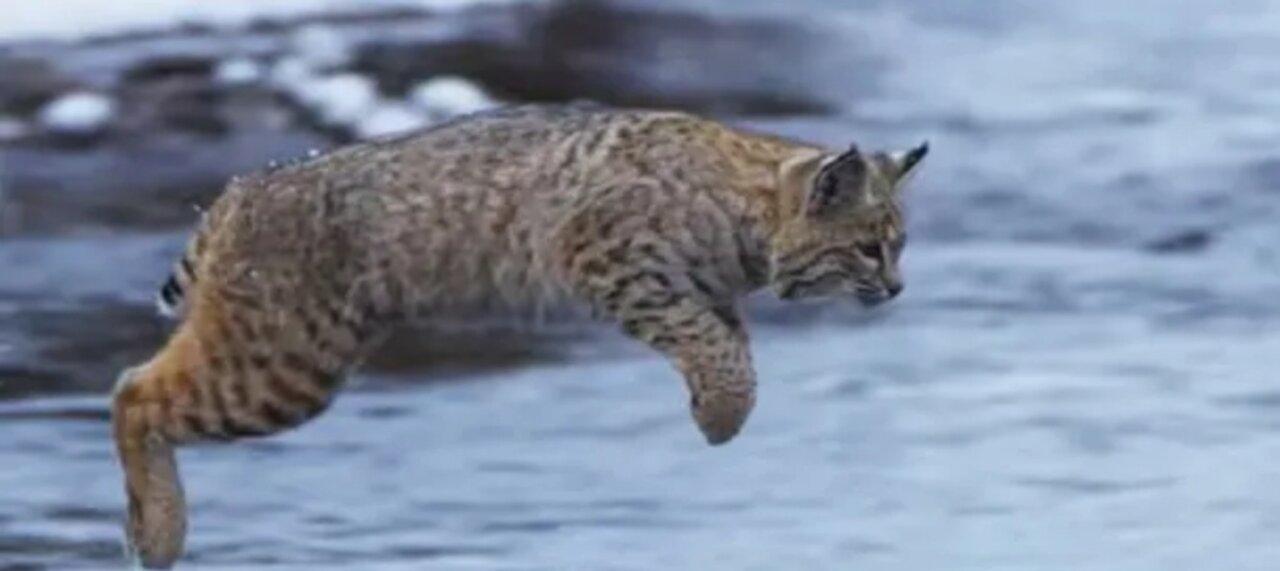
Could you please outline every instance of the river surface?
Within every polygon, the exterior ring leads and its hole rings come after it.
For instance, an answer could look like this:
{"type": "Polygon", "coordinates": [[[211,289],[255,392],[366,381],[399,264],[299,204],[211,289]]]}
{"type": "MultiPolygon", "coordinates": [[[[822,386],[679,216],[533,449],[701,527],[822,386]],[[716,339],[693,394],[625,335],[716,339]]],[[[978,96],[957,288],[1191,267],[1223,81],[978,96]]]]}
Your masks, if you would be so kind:
{"type": "MultiPolygon", "coordinates": [[[[619,350],[477,375],[459,383],[369,383],[344,395],[327,415],[295,432],[258,442],[184,449],[183,461],[193,513],[189,552],[182,568],[207,570],[772,571],[812,570],[959,571],[1271,571],[1280,564],[1280,194],[1280,0],[998,0],[694,3],[712,14],[755,13],[815,22],[857,45],[858,65],[841,66],[843,45],[813,69],[813,89],[850,91],[836,117],[748,121],[761,128],[833,144],[905,145],[929,138],[935,150],[911,190],[912,240],[905,259],[906,293],[872,320],[854,310],[835,309],[820,319],[770,320],[752,330],[761,386],[759,405],[741,437],[726,447],[707,448],[688,419],[683,385],[666,363],[608,333],[597,342],[619,350]]],[[[0,570],[120,568],[121,485],[109,444],[104,394],[71,394],[0,402],[0,570]]],[[[9,243],[0,286],[45,274],[75,278],[61,287],[91,289],[92,248],[9,243]]],[[[143,236],[118,236],[105,243],[143,251],[153,243],[143,236]]],[[[763,54],[743,53],[742,65],[786,65],[763,54]]]]}

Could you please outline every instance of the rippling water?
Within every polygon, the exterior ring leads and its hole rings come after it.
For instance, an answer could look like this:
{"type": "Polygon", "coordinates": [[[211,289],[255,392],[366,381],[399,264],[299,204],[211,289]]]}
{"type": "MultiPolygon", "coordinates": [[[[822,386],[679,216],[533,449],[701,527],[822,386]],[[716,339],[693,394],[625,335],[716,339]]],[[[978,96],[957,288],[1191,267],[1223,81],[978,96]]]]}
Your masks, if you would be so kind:
{"type": "MultiPolygon", "coordinates": [[[[851,88],[847,112],[838,118],[758,123],[765,128],[840,145],[852,136],[881,145],[932,139],[935,151],[914,189],[914,237],[906,259],[907,293],[870,325],[852,325],[843,313],[815,323],[756,327],[755,348],[763,385],[759,407],[743,435],[728,447],[706,448],[686,416],[684,388],[665,363],[638,349],[613,358],[531,367],[472,382],[349,392],[324,418],[285,436],[249,444],[192,448],[183,453],[194,517],[187,569],[780,570],[1270,570],[1280,561],[1280,469],[1280,388],[1273,373],[1280,349],[1280,193],[1280,1],[923,1],[914,2],[797,2],[787,17],[817,19],[872,51],[880,64],[875,72],[824,64],[814,89],[851,88]]],[[[121,492],[105,426],[105,397],[18,401],[0,407],[0,569],[101,569],[118,565],[121,492]]]]}

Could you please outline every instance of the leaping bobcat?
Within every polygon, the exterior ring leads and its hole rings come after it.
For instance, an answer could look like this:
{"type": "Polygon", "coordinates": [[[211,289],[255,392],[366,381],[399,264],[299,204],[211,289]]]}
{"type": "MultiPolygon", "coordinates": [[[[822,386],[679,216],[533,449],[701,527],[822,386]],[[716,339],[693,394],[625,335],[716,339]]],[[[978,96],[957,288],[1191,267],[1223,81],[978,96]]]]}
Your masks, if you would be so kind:
{"type": "Polygon", "coordinates": [[[885,302],[903,290],[897,263],[906,241],[900,196],[902,184],[927,153],[927,144],[901,152],[829,151],[814,145],[749,132],[686,113],[616,109],[593,105],[526,105],[486,112],[395,138],[354,145],[303,162],[233,180],[210,208],[160,295],[160,307],[181,321],[155,357],[122,373],[113,397],[113,431],[126,482],[129,548],[144,567],[165,570],[181,556],[186,533],[185,502],[174,447],[193,441],[270,435],[299,425],[325,411],[351,369],[395,323],[469,307],[580,301],[668,357],[687,382],[693,419],[711,445],[726,443],[736,435],[754,406],[756,380],[738,299],[767,285],[783,299],[842,295],[870,304],[885,302]]]}

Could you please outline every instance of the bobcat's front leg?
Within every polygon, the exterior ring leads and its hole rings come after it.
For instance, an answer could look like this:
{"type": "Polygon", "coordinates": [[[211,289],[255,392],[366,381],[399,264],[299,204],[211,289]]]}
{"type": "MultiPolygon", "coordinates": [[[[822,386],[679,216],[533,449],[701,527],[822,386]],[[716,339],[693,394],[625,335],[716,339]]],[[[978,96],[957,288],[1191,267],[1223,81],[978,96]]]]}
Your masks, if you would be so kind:
{"type": "Polygon", "coordinates": [[[698,195],[674,191],[675,185],[650,181],[616,184],[595,191],[557,230],[552,243],[568,288],[610,318],[617,321],[628,334],[664,353],[687,380],[692,416],[710,444],[723,444],[734,438],[754,407],[756,382],[745,329],[734,303],[736,292],[717,264],[718,259],[737,259],[736,254],[708,250],[708,244],[733,241],[726,235],[715,235],[726,215],[710,203],[700,204],[687,197],[698,195]]]}
{"type": "Polygon", "coordinates": [[[627,333],[666,354],[684,377],[690,393],[690,404],[692,416],[709,444],[716,445],[726,443],[737,435],[755,405],[756,381],[746,333],[736,309],[729,307],[715,309],[704,307],[688,298],[668,292],[654,292],[652,300],[641,298],[635,303],[619,308],[617,317],[627,333]]]}

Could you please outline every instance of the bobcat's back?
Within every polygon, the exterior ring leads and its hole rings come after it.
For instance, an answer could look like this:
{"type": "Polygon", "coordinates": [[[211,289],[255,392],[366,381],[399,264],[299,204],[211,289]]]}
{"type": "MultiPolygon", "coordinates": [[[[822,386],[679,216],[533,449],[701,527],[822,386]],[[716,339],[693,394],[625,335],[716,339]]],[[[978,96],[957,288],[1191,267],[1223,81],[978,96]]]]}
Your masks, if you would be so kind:
{"type": "MultiPolygon", "coordinates": [[[[311,160],[238,179],[208,213],[191,247],[162,293],[166,298],[206,272],[226,276],[227,285],[253,296],[260,280],[282,280],[303,289],[326,283],[388,311],[403,309],[413,313],[556,305],[567,297],[550,234],[559,231],[575,212],[602,198],[602,189],[623,181],[661,181],[667,192],[688,194],[676,202],[698,200],[698,193],[719,193],[715,200],[734,202],[735,217],[750,209],[748,192],[773,183],[767,160],[797,148],[776,139],[748,138],[708,120],[680,113],[615,110],[598,106],[519,106],[470,117],[418,133],[350,147],[311,160]]],[[[648,205],[638,204],[633,216],[645,217],[648,205]]]]}

